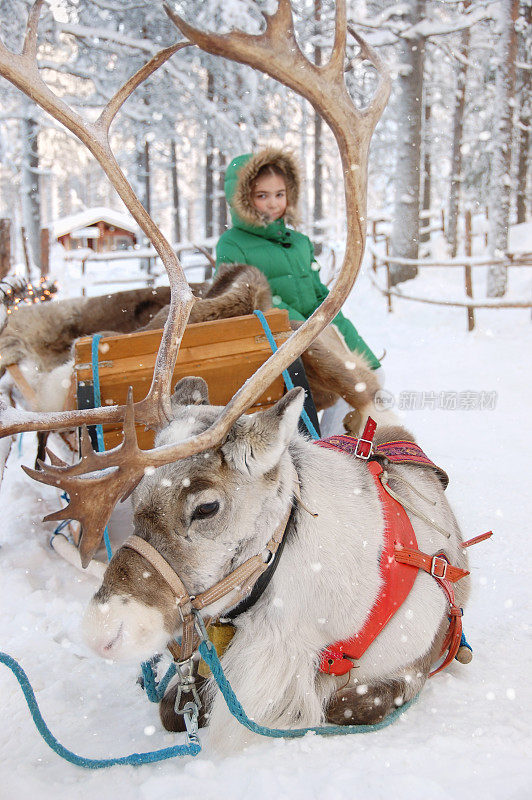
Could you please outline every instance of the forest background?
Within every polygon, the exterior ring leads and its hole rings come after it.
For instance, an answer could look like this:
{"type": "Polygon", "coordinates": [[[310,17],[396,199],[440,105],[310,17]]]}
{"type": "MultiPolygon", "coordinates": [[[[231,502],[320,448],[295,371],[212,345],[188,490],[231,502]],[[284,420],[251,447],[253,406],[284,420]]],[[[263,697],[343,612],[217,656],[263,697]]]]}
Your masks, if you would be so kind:
{"type": "MultiPolygon", "coordinates": [[[[373,139],[370,163],[368,217],[389,223],[391,255],[406,260],[431,255],[427,231],[443,218],[450,257],[463,250],[463,213],[467,209],[490,220],[484,223],[490,255],[496,258],[508,250],[508,224],[525,222],[529,211],[532,24],[532,0],[410,0],[396,4],[380,0],[348,1],[348,19],[386,59],[394,78],[391,100],[373,139]]],[[[317,240],[339,240],[345,230],[341,167],[332,135],[309,104],[269,78],[249,68],[186,47],[164,66],[127,101],[113,132],[113,147],[120,163],[147,209],[172,242],[213,240],[228,226],[228,212],[223,192],[224,170],[230,158],[270,143],[291,146],[302,162],[304,182],[301,209],[303,230],[317,240]]],[[[51,0],[40,24],[39,64],[50,87],[85,114],[94,116],[121,83],[156,51],[176,40],[176,31],[160,4],[142,0],[51,0]]],[[[34,261],[39,262],[40,230],[58,218],[95,205],[119,209],[122,203],[82,144],[4,80],[0,84],[0,218],[9,219],[15,232],[25,229],[34,261]]],[[[259,31],[262,11],[272,10],[276,3],[241,0],[186,0],[173,6],[190,21],[220,31],[235,27],[259,31]]],[[[334,3],[329,0],[294,0],[299,46],[317,63],[325,63],[332,43],[334,3]]],[[[19,49],[30,2],[23,0],[0,0],[1,35],[8,47],[19,49]]],[[[358,47],[352,37],[346,72],[354,101],[363,106],[374,87],[375,75],[357,60],[358,47]]],[[[487,273],[487,296],[503,296],[507,289],[507,269],[493,265],[487,273]]],[[[392,284],[415,276],[416,267],[398,263],[392,266],[392,284]]],[[[15,260],[21,260],[19,237],[15,237],[15,260]]]]}

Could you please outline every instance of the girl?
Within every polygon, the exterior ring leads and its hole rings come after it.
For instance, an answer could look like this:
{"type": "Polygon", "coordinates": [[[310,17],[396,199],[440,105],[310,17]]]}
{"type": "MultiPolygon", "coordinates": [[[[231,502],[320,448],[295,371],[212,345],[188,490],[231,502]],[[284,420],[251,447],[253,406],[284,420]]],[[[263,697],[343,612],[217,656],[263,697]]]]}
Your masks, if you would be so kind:
{"type": "MultiPolygon", "coordinates": [[[[243,263],[255,266],[264,273],[270,285],[274,306],[286,309],[291,320],[306,320],[328,295],[328,289],[320,282],[319,265],[315,262],[313,245],[307,236],[286,227],[286,223],[293,225],[296,221],[296,212],[300,187],[299,168],[291,152],[283,149],[268,148],[255,154],[242,155],[232,160],[227,169],[225,179],[225,194],[230,207],[233,226],[220,237],[216,250],[216,264],[231,263],[243,263]]],[[[333,319],[333,324],[350,351],[361,353],[373,370],[379,369],[380,363],[349,320],[340,313],[333,319]]],[[[344,403],[346,411],[351,409],[344,403]]]]}

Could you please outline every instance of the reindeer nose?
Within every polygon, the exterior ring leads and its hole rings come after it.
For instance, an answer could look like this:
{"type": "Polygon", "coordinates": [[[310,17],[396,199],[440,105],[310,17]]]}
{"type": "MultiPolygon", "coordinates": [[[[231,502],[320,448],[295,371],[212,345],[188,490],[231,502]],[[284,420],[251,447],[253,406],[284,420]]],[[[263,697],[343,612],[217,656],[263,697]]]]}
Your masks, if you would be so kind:
{"type": "Polygon", "coordinates": [[[124,622],[111,612],[108,603],[102,603],[92,600],[85,614],[83,621],[83,632],[85,640],[90,647],[100,656],[107,659],[112,659],[117,652],[122,641],[124,629],[124,622]]]}
{"type": "Polygon", "coordinates": [[[91,600],[83,619],[83,632],[86,643],[101,657],[112,660],[129,661],[145,660],[157,652],[162,652],[172,634],[172,630],[166,630],[164,622],[164,618],[160,610],[146,605],[133,598],[112,593],[107,602],[100,602],[95,597],[91,600]]]}

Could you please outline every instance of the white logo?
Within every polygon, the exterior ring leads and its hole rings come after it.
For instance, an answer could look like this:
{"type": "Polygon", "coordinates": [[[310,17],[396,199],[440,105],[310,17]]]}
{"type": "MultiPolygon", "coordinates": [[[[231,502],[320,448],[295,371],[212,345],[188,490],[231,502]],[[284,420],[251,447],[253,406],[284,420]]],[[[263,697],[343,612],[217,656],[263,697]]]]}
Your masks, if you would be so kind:
{"type": "Polygon", "coordinates": [[[387,410],[393,408],[395,404],[395,400],[394,395],[390,392],[383,389],[379,389],[375,394],[374,398],[374,402],[377,409],[382,411],[387,410]]]}

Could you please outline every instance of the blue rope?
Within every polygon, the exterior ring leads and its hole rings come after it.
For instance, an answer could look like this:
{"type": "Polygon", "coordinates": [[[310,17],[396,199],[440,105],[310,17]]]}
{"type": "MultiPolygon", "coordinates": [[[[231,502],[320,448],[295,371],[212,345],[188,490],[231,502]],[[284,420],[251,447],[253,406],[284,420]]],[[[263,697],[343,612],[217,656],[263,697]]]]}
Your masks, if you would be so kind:
{"type": "Polygon", "coordinates": [[[60,744],[50,731],[43,718],[27,675],[20,665],[10,656],[0,651],[0,662],[7,666],[14,674],[24,694],[26,702],[37,729],[48,746],[64,759],[75,765],[89,769],[97,769],[117,765],[132,765],[137,766],[147,763],[152,763],[178,756],[197,756],[201,751],[201,745],[192,742],[187,745],[180,745],[142,753],[133,753],[122,757],[103,759],[93,759],[77,755],[60,744]]]}
{"type": "MultiPolygon", "coordinates": [[[[273,353],[277,351],[277,345],[267,321],[263,313],[259,310],[255,310],[254,313],[260,321],[265,333],[273,353]]],[[[313,439],[319,440],[320,438],[305,409],[302,409],[301,416],[309,433],[313,439]]],[[[290,376],[286,369],[282,373],[287,390],[293,389],[294,385],[290,376]]]]}
{"type": "MultiPolygon", "coordinates": [[[[116,765],[139,765],[156,762],[179,756],[197,756],[201,751],[201,745],[194,742],[142,753],[135,753],[117,758],[93,759],[80,756],[67,749],[54,737],[43,718],[27,675],[20,665],[10,656],[0,651],[0,661],[12,671],[18,681],[37,729],[48,746],[64,759],[77,766],[90,769],[98,769],[116,765]]],[[[417,697],[395,710],[382,721],[371,725],[349,725],[345,726],[329,725],[295,729],[276,729],[260,725],[249,718],[237,698],[224,673],[214,647],[210,641],[204,639],[199,646],[200,654],[209,667],[232,715],[243,725],[253,732],[265,736],[275,738],[300,738],[310,732],[325,736],[374,732],[390,725],[416,701],[417,697]]],[[[146,661],[142,666],[148,695],[153,702],[160,701],[164,695],[169,682],[176,670],[171,666],[158,685],[155,680],[151,663],[146,661]]]]}
{"type": "MultiPolygon", "coordinates": [[[[99,371],[99,355],[98,346],[103,334],[95,334],[92,338],[92,365],[93,383],[94,401],[95,407],[101,407],[101,397],[99,371]]],[[[105,448],[102,425],[95,425],[98,448],[98,452],[103,452],[105,448]]],[[[112,550],[109,535],[108,526],[106,526],[104,532],[104,541],[107,553],[108,560],[110,561],[112,557],[112,550]]]]}
{"type": "MultiPolygon", "coordinates": [[[[460,643],[460,647],[464,646],[470,650],[473,653],[473,649],[471,645],[467,642],[464,631],[462,630],[461,638],[460,643]]],[[[457,656],[455,656],[456,660],[457,656]]]]}
{"type": "Polygon", "coordinates": [[[199,647],[200,654],[209,667],[222,694],[232,715],[243,725],[255,733],[265,736],[276,738],[300,738],[311,732],[325,736],[367,733],[379,730],[391,724],[417,700],[417,696],[407,703],[397,708],[382,721],[371,725],[348,725],[344,726],[332,725],[318,726],[296,729],[274,729],[260,725],[249,718],[237,698],[224,673],[215,649],[210,641],[204,640],[199,647]]]}
{"type": "Polygon", "coordinates": [[[169,682],[176,673],[177,669],[175,663],[171,664],[164,676],[158,683],[156,679],[152,660],[141,663],[141,666],[144,689],[150,702],[157,703],[162,700],[166,692],[169,682]]]}

